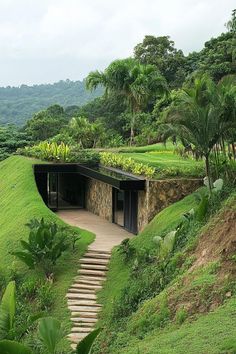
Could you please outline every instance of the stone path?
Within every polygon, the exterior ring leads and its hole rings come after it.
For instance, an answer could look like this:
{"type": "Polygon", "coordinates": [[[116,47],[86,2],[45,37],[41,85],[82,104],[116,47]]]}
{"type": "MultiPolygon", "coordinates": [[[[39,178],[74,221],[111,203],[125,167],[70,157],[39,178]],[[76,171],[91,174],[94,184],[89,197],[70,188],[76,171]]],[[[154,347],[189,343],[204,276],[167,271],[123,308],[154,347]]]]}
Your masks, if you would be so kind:
{"type": "Polygon", "coordinates": [[[96,239],[89,247],[87,252],[80,260],[80,266],[78,270],[78,275],[74,278],[74,282],[68,291],[67,296],[68,307],[71,312],[72,327],[71,332],[68,336],[72,344],[72,348],[75,349],[77,343],[92,331],[98,319],[98,315],[101,309],[101,305],[97,303],[97,297],[96,292],[102,288],[102,284],[106,279],[106,274],[108,270],[108,266],[111,255],[111,251],[114,246],[120,244],[123,239],[133,236],[119,226],[110,223],[91,213],[84,210],[66,210],[57,212],[59,217],[69,224],[86,229],[96,234],[96,239]]]}

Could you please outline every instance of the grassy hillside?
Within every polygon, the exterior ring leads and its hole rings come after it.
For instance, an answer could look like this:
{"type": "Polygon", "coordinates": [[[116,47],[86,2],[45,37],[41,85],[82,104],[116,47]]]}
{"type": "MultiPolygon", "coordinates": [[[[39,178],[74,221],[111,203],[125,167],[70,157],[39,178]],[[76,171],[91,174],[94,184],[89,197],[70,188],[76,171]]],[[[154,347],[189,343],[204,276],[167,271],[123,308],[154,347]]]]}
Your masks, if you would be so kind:
{"type": "MultiPolygon", "coordinates": [[[[33,271],[29,271],[24,265],[8,253],[19,248],[19,240],[27,237],[29,232],[25,224],[34,217],[57,222],[62,225],[65,225],[58,217],[45,206],[37,190],[34,178],[32,165],[34,160],[21,157],[11,157],[0,163],[0,240],[1,258],[0,265],[1,269],[0,276],[1,280],[0,289],[3,284],[3,275],[8,278],[13,276],[18,282],[18,288],[31,279],[37,279],[43,276],[33,271]]],[[[55,271],[56,278],[52,288],[53,294],[53,307],[49,312],[62,321],[65,334],[71,326],[69,319],[70,319],[65,297],[68,287],[71,285],[73,276],[77,273],[79,258],[85,251],[89,243],[92,242],[94,236],[90,233],[86,231],[81,231],[81,238],[77,243],[76,251],[73,253],[71,250],[66,252],[59,261],[55,271]]],[[[65,340],[61,348],[69,348],[65,340]]],[[[70,228],[73,232],[80,233],[77,228],[70,228]]]]}
{"type": "MultiPolygon", "coordinates": [[[[192,354],[221,353],[236,353],[235,329],[236,325],[235,311],[236,267],[235,257],[236,213],[235,203],[236,195],[232,194],[226,202],[222,202],[218,199],[214,201],[205,219],[201,222],[192,220],[188,226],[179,233],[173,250],[167,261],[158,262],[158,251],[153,238],[157,236],[165,237],[168,232],[175,229],[183,218],[183,214],[197,207],[197,192],[189,196],[165,209],[154,218],[141,234],[133,238],[129,246],[130,257],[124,257],[124,248],[120,247],[113,253],[108,279],[104,289],[100,293],[100,298],[104,306],[103,312],[100,320],[104,330],[97,344],[94,353],[155,354],[188,353],[192,354]],[[215,214],[217,208],[221,209],[215,214]]],[[[201,188],[200,193],[205,191],[201,188]]]]}
{"type": "Polygon", "coordinates": [[[54,104],[58,104],[64,107],[75,105],[81,106],[97,97],[102,95],[103,91],[100,87],[92,93],[85,89],[85,83],[82,81],[69,81],[71,80],[63,81],[62,80],[53,84],[44,84],[31,86],[23,85],[19,87],[0,87],[0,124],[6,124],[13,123],[17,125],[23,125],[27,120],[31,118],[33,113],[40,111],[54,104]]]}

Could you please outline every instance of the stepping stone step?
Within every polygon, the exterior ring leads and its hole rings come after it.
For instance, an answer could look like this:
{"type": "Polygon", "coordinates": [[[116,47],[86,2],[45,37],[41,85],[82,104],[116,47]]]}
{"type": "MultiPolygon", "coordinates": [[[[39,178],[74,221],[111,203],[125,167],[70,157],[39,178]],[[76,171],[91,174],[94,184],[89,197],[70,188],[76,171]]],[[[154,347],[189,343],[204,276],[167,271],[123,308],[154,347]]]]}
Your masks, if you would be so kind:
{"type": "Polygon", "coordinates": [[[110,261],[105,259],[87,258],[81,258],[80,261],[81,264],[92,264],[107,265],[109,262],[110,261]]]}
{"type": "Polygon", "coordinates": [[[73,334],[75,333],[71,334],[70,334],[67,336],[70,341],[76,344],[80,343],[78,342],[80,341],[90,333],[91,332],[86,332],[88,333],[73,334]]]}
{"type": "Polygon", "coordinates": [[[68,293],[79,294],[86,294],[95,295],[95,291],[94,289],[92,290],[89,289],[85,290],[87,289],[82,289],[79,287],[71,287],[70,289],[69,287],[68,293]]]}
{"type": "Polygon", "coordinates": [[[89,280],[91,283],[91,281],[96,282],[102,282],[106,280],[106,277],[98,277],[87,275],[82,275],[78,277],[80,278],[78,279],[83,280],[89,280]]]}
{"type": "Polygon", "coordinates": [[[68,300],[67,302],[68,306],[91,306],[89,307],[93,308],[91,307],[100,308],[100,306],[97,306],[96,302],[92,303],[88,303],[88,301],[83,303],[80,302],[80,300],[68,300]]]}
{"type": "Polygon", "coordinates": [[[107,271],[108,269],[105,265],[89,264],[80,264],[80,269],[85,269],[98,270],[102,270],[107,271]]]}
{"type": "Polygon", "coordinates": [[[96,298],[96,295],[90,294],[81,294],[69,293],[65,296],[69,299],[79,299],[96,300],[97,296],[96,298]]]}
{"type": "Polygon", "coordinates": [[[79,286],[77,287],[75,288],[77,289],[84,289],[96,291],[102,288],[102,286],[93,284],[86,283],[82,283],[83,282],[75,284],[79,286]]]}
{"type": "Polygon", "coordinates": [[[88,275],[100,277],[100,276],[103,277],[105,276],[106,272],[104,271],[94,270],[80,269],[78,272],[79,274],[84,275],[88,275]]]}
{"type": "Polygon", "coordinates": [[[92,313],[98,313],[100,311],[100,307],[91,306],[81,305],[69,305],[68,307],[71,312],[77,312],[77,313],[82,315],[81,313],[87,312],[92,313]]]}
{"type": "Polygon", "coordinates": [[[103,280],[104,282],[105,278],[106,277],[102,278],[104,277],[97,277],[86,275],[80,275],[82,276],[78,276],[74,278],[75,282],[74,284],[77,284],[79,282],[88,282],[94,285],[100,285],[103,280]]]}
{"type": "Polygon", "coordinates": [[[77,324],[75,323],[80,323],[82,325],[84,323],[88,323],[86,324],[91,323],[89,324],[94,325],[97,321],[97,319],[95,318],[78,317],[77,317],[72,317],[71,319],[72,323],[73,321],[75,326],[77,324]]]}
{"type": "Polygon", "coordinates": [[[111,255],[111,251],[100,250],[89,248],[88,249],[87,253],[93,252],[94,253],[106,254],[111,255]]]}
{"type": "Polygon", "coordinates": [[[71,329],[71,333],[79,334],[80,333],[88,333],[92,330],[91,329],[90,327],[74,327],[71,329]]]}
{"type": "Polygon", "coordinates": [[[100,307],[98,308],[103,307],[99,304],[97,304],[95,300],[84,300],[80,299],[82,300],[74,299],[76,300],[68,300],[68,303],[71,304],[76,304],[76,306],[87,306],[100,307]]]}
{"type": "Polygon", "coordinates": [[[81,318],[89,318],[98,320],[97,319],[97,312],[81,311],[83,310],[79,311],[76,308],[76,310],[71,312],[71,316],[74,318],[79,318],[81,315],[81,318]]]}
{"type": "Polygon", "coordinates": [[[87,258],[91,258],[95,259],[93,258],[100,259],[106,259],[110,260],[111,256],[107,254],[90,253],[86,253],[85,256],[87,258]]]}
{"type": "Polygon", "coordinates": [[[94,327],[95,323],[83,322],[73,322],[73,326],[76,327],[86,327],[90,328],[90,330],[94,327]]]}

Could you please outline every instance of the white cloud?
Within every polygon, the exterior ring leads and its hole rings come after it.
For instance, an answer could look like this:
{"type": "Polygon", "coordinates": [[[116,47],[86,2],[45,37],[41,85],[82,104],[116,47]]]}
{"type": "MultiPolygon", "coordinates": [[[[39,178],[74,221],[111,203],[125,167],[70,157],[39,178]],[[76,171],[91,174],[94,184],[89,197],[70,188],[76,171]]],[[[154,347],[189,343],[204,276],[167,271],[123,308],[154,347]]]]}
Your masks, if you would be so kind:
{"type": "Polygon", "coordinates": [[[31,0],[0,0],[0,85],[43,82],[50,82],[67,78],[75,79],[82,78],[92,69],[105,67],[112,59],[125,57],[132,54],[133,47],[142,40],[145,34],[162,35],[170,35],[175,42],[177,47],[183,49],[185,53],[201,49],[206,40],[224,31],[224,24],[229,18],[232,10],[235,6],[235,0],[124,0],[43,0],[39,1],[31,0]]]}

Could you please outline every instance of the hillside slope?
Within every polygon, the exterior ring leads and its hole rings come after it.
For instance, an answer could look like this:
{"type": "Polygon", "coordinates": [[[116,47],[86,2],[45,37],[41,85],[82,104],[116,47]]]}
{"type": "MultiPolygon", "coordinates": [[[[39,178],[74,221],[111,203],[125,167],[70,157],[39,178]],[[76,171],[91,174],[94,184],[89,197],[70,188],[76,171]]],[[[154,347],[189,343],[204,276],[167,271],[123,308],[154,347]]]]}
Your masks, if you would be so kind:
{"type": "MultiPolygon", "coordinates": [[[[29,222],[34,217],[56,222],[62,225],[66,225],[54,213],[47,208],[38,192],[34,178],[32,165],[35,161],[24,157],[14,156],[5,160],[0,163],[0,293],[3,282],[3,276],[10,278],[14,272],[14,278],[19,279],[19,283],[17,283],[17,293],[25,282],[29,286],[28,281],[40,277],[37,271],[31,271],[19,261],[8,253],[19,249],[20,245],[19,240],[27,238],[29,231],[25,224],[29,222]]],[[[69,250],[64,253],[57,265],[55,270],[56,278],[52,288],[53,294],[53,306],[49,313],[62,321],[64,332],[68,333],[71,326],[70,319],[70,314],[67,308],[67,304],[65,296],[74,276],[76,275],[78,267],[78,260],[85,252],[89,243],[91,243],[94,237],[91,233],[68,226],[68,230],[80,235],[80,239],[77,243],[75,253],[69,250]]],[[[62,344],[62,348],[69,348],[69,344],[66,340],[62,344]]],[[[25,310],[22,305],[21,311],[25,310]]]]}
{"type": "Polygon", "coordinates": [[[166,235],[170,230],[174,230],[181,219],[181,216],[192,208],[196,208],[196,192],[181,201],[170,206],[157,215],[154,219],[140,235],[132,239],[130,245],[136,249],[127,261],[124,257],[124,250],[118,249],[114,252],[108,279],[105,289],[100,293],[101,300],[104,304],[104,311],[100,321],[105,330],[96,346],[95,353],[154,354],[171,354],[188,353],[192,354],[225,353],[236,353],[236,318],[235,314],[236,306],[236,264],[235,260],[236,252],[236,196],[234,192],[214,216],[208,215],[208,222],[192,222],[191,227],[179,234],[174,251],[166,264],[160,264],[156,255],[155,244],[152,237],[166,235]],[[143,260],[146,254],[147,260],[143,260]]]}
{"type": "Polygon", "coordinates": [[[64,107],[75,105],[81,106],[97,97],[102,95],[103,91],[102,88],[99,88],[92,92],[92,93],[86,90],[84,81],[75,81],[65,80],[67,81],[62,81],[52,84],[44,84],[31,86],[23,85],[19,87],[0,87],[0,124],[15,124],[19,126],[23,125],[26,121],[32,117],[32,114],[44,109],[53,104],[58,104],[64,107]]]}

